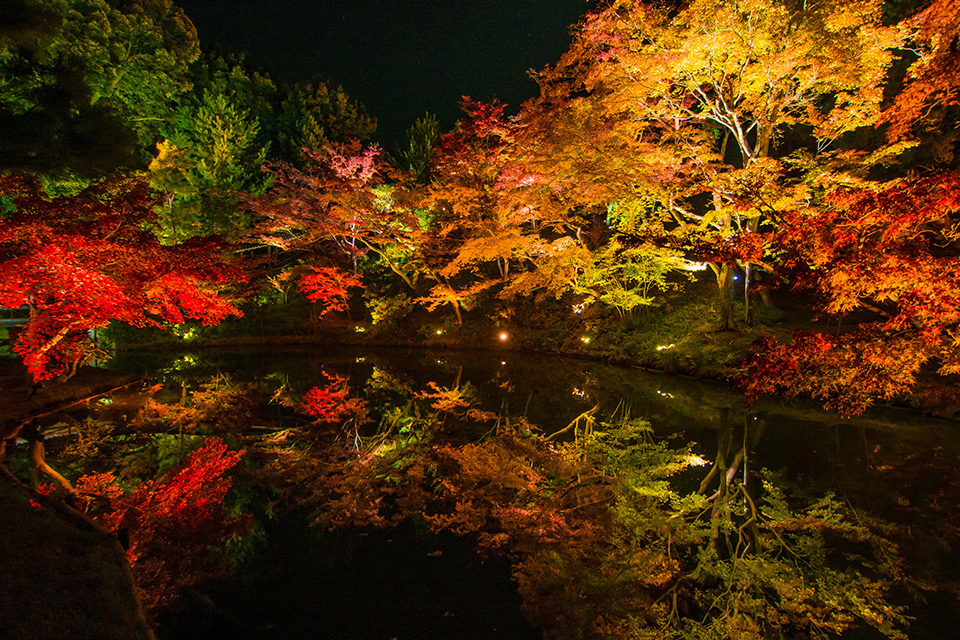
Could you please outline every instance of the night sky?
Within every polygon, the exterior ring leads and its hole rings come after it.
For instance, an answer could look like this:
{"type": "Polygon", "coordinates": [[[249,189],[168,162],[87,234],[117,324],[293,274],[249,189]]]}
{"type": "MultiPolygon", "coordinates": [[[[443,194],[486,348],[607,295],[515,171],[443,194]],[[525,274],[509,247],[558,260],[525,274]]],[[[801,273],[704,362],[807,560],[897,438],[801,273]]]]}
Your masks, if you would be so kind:
{"type": "Polygon", "coordinates": [[[274,73],[288,84],[318,76],[340,83],[354,99],[359,99],[379,122],[377,137],[390,147],[414,120],[428,110],[438,116],[444,130],[452,127],[459,116],[457,104],[461,95],[486,100],[498,98],[514,107],[537,92],[536,83],[527,76],[527,69],[538,69],[557,60],[570,43],[570,28],[588,8],[587,0],[274,0],[180,0],[180,4],[196,25],[202,48],[246,53],[249,61],[274,73]]]}

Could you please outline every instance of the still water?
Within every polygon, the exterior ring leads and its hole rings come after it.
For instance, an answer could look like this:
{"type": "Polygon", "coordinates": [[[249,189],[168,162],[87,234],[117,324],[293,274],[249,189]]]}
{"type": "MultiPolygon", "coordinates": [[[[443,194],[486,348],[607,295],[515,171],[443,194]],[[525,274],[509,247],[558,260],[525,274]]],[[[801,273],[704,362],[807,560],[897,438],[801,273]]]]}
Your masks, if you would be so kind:
{"type": "MultiPolygon", "coordinates": [[[[721,455],[743,461],[735,472],[745,480],[760,469],[774,470],[798,485],[835,493],[843,501],[893,523],[901,532],[903,557],[917,577],[937,586],[926,591],[900,594],[915,619],[909,630],[909,638],[953,638],[960,615],[953,592],[960,569],[960,432],[955,424],[904,410],[877,409],[855,419],[840,419],[810,403],[763,400],[748,410],[737,390],[725,384],[666,375],[587,361],[496,351],[483,352],[301,347],[264,350],[207,350],[170,354],[125,354],[112,367],[189,385],[219,373],[272,388],[284,385],[295,394],[325,383],[329,374],[346,377],[357,395],[371,394],[368,406],[383,408],[388,401],[369,381],[386,377],[412,390],[424,390],[430,382],[446,388],[469,386],[479,408],[505,415],[522,416],[548,434],[559,431],[586,413],[598,419],[626,415],[646,419],[659,436],[681,433],[705,461],[721,455]]],[[[191,593],[161,622],[161,638],[537,638],[539,633],[524,620],[506,561],[479,560],[465,542],[449,535],[433,535],[412,525],[386,531],[318,532],[293,516],[264,526],[267,541],[252,569],[191,593]]],[[[274,418],[281,424],[296,417],[278,410],[274,418]]],[[[878,637],[854,632],[843,637],[878,637]]]]}

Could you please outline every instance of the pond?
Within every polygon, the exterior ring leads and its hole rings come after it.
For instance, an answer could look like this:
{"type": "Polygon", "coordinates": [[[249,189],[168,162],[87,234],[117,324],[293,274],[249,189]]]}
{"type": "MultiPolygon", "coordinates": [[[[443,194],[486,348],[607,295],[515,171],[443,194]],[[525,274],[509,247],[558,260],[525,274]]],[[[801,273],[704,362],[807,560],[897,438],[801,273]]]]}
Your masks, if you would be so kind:
{"type": "MultiPolygon", "coordinates": [[[[748,495],[779,496],[766,484],[771,477],[797,495],[829,495],[834,508],[877,519],[884,543],[899,554],[899,577],[888,591],[890,602],[906,608],[909,638],[950,638],[960,617],[954,594],[959,572],[960,439],[957,425],[903,410],[877,409],[855,419],[842,419],[807,402],[764,399],[748,410],[732,386],[587,361],[501,351],[446,351],[303,347],[262,350],[198,350],[193,352],[124,354],[109,365],[122,371],[150,373],[161,381],[191,389],[218,374],[296,398],[338,376],[346,380],[353,394],[364,399],[370,424],[381,424],[419,391],[461,389],[478,410],[498,415],[497,427],[511,419],[557,443],[571,443],[611,424],[642,419],[651,425],[650,442],[683,443],[686,459],[699,461],[671,478],[678,490],[693,492],[722,476],[723,493],[741,485],[744,497],[732,502],[741,537],[750,520],[747,514],[748,495]]],[[[511,554],[476,554],[471,538],[429,528],[414,517],[395,527],[310,527],[317,514],[300,510],[260,523],[258,547],[229,578],[212,581],[190,591],[161,619],[160,638],[534,638],[542,636],[511,579],[511,554]]],[[[822,526],[796,514],[820,513],[819,507],[798,510],[787,525],[769,525],[773,535],[786,537],[800,521],[816,529],[811,539],[837,544],[842,563],[832,576],[858,571],[850,541],[834,541],[840,527],[822,526]]],[[[303,413],[278,403],[265,413],[276,428],[304,426],[303,413]]],[[[370,425],[356,428],[356,450],[376,434],[370,425]]],[[[870,628],[847,631],[841,637],[883,637],[870,628]]],[[[561,625],[547,632],[551,637],[578,637],[561,625]]],[[[788,599],[775,582],[769,599],[788,599]]],[[[685,585],[676,592],[690,596],[696,586],[685,585]]]]}

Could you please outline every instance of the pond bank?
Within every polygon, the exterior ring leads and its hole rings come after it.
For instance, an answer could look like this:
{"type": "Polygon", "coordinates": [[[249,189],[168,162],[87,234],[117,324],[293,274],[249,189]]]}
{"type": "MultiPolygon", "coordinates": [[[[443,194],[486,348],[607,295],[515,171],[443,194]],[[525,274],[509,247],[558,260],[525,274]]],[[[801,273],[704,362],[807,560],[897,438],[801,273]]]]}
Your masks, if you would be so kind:
{"type": "MultiPolygon", "coordinates": [[[[333,323],[308,334],[205,337],[188,340],[174,338],[120,344],[118,350],[126,353],[144,351],[150,352],[310,346],[321,346],[466,351],[552,356],[585,360],[702,380],[707,380],[734,385],[742,372],[739,365],[751,344],[758,338],[776,333],[772,329],[761,327],[752,330],[700,333],[687,339],[687,343],[669,343],[654,357],[642,357],[620,351],[614,346],[598,340],[569,339],[561,344],[545,344],[516,331],[496,325],[447,329],[441,334],[412,335],[386,333],[364,324],[333,323]],[[692,341],[697,342],[694,350],[685,349],[692,341]],[[500,340],[501,333],[506,333],[508,339],[500,340]]],[[[877,402],[875,406],[897,408],[954,421],[960,419],[960,397],[956,393],[957,381],[935,375],[922,375],[913,394],[893,402],[877,402]]]]}

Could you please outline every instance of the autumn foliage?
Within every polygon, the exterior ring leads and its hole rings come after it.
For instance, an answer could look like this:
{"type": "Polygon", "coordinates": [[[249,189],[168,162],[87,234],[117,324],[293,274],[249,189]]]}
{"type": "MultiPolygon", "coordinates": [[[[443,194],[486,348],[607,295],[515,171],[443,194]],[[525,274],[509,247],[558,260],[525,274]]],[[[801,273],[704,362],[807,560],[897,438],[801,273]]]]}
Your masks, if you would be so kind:
{"type": "MultiPolygon", "coordinates": [[[[838,634],[855,627],[872,626],[893,638],[901,637],[901,613],[886,600],[892,585],[899,579],[901,568],[892,543],[883,537],[883,526],[828,495],[796,510],[794,501],[765,478],[762,494],[738,482],[723,482],[726,469],[705,471],[700,492],[684,493],[677,488],[706,463],[684,446],[657,440],[643,420],[616,422],[580,434],[574,441],[556,442],[539,434],[520,418],[480,417],[497,425],[477,429],[464,419],[463,404],[458,402],[457,421],[447,422],[429,416],[370,440],[358,454],[331,464],[313,465],[308,484],[322,499],[321,522],[336,526],[389,526],[407,518],[422,520],[435,530],[450,531],[474,541],[485,554],[506,554],[512,561],[525,612],[547,638],[693,638],[722,637],[757,640],[773,637],[803,638],[813,628],[838,634]],[[851,566],[872,567],[869,572],[850,571],[851,566]],[[840,541],[836,548],[823,544],[825,539],[840,541]]],[[[429,402],[441,391],[435,386],[418,397],[429,402]]]]}
{"type": "Polygon", "coordinates": [[[143,226],[153,218],[153,202],[144,183],[136,178],[118,178],[104,181],[75,196],[52,199],[44,197],[33,179],[0,175],[0,194],[10,199],[17,209],[0,220],[0,281],[0,306],[30,308],[30,318],[14,347],[37,381],[69,371],[84,359],[89,333],[116,321],[139,327],[161,327],[194,319],[208,325],[217,324],[230,315],[240,315],[240,310],[219,293],[223,286],[243,280],[242,272],[226,263],[220,255],[221,245],[217,240],[196,239],[177,246],[163,246],[143,226]]]}
{"type": "Polygon", "coordinates": [[[301,277],[298,284],[300,289],[310,301],[321,305],[321,315],[337,311],[346,311],[348,307],[350,288],[362,287],[362,281],[359,276],[345,272],[335,267],[314,267],[301,277]]]}
{"type": "Polygon", "coordinates": [[[960,260],[955,252],[959,238],[954,222],[960,211],[960,176],[947,172],[895,183],[880,190],[842,189],[832,194],[825,209],[785,215],[775,241],[782,253],[783,274],[790,276],[796,288],[814,291],[821,302],[822,312],[834,317],[857,313],[859,321],[835,334],[800,333],[786,346],[770,338],[757,343],[747,361],[743,382],[750,400],[763,393],[783,392],[812,395],[843,414],[859,413],[877,398],[890,399],[910,392],[923,366],[929,363],[939,375],[960,373],[960,260]]]}
{"type": "Polygon", "coordinates": [[[128,557],[148,609],[154,609],[167,602],[184,588],[220,571],[222,558],[210,550],[220,547],[227,539],[244,531],[247,525],[246,519],[228,516],[223,502],[234,481],[227,474],[244,456],[244,450],[230,452],[220,439],[210,438],[178,467],[164,476],[141,483],[132,492],[125,494],[118,488],[113,474],[92,474],[78,479],[77,486],[82,495],[107,501],[109,506],[96,516],[110,531],[123,532],[129,537],[128,557]]]}
{"type": "Polygon", "coordinates": [[[313,387],[304,394],[302,401],[302,407],[304,411],[318,422],[331,423],[341,423],[351,421],[355,423],[363,420],[365,413],[365,404],[363,400],[352,396],[350,387],[347,379],[337,375],[324,374],[328,381],[323,387],[313,387]]]}

